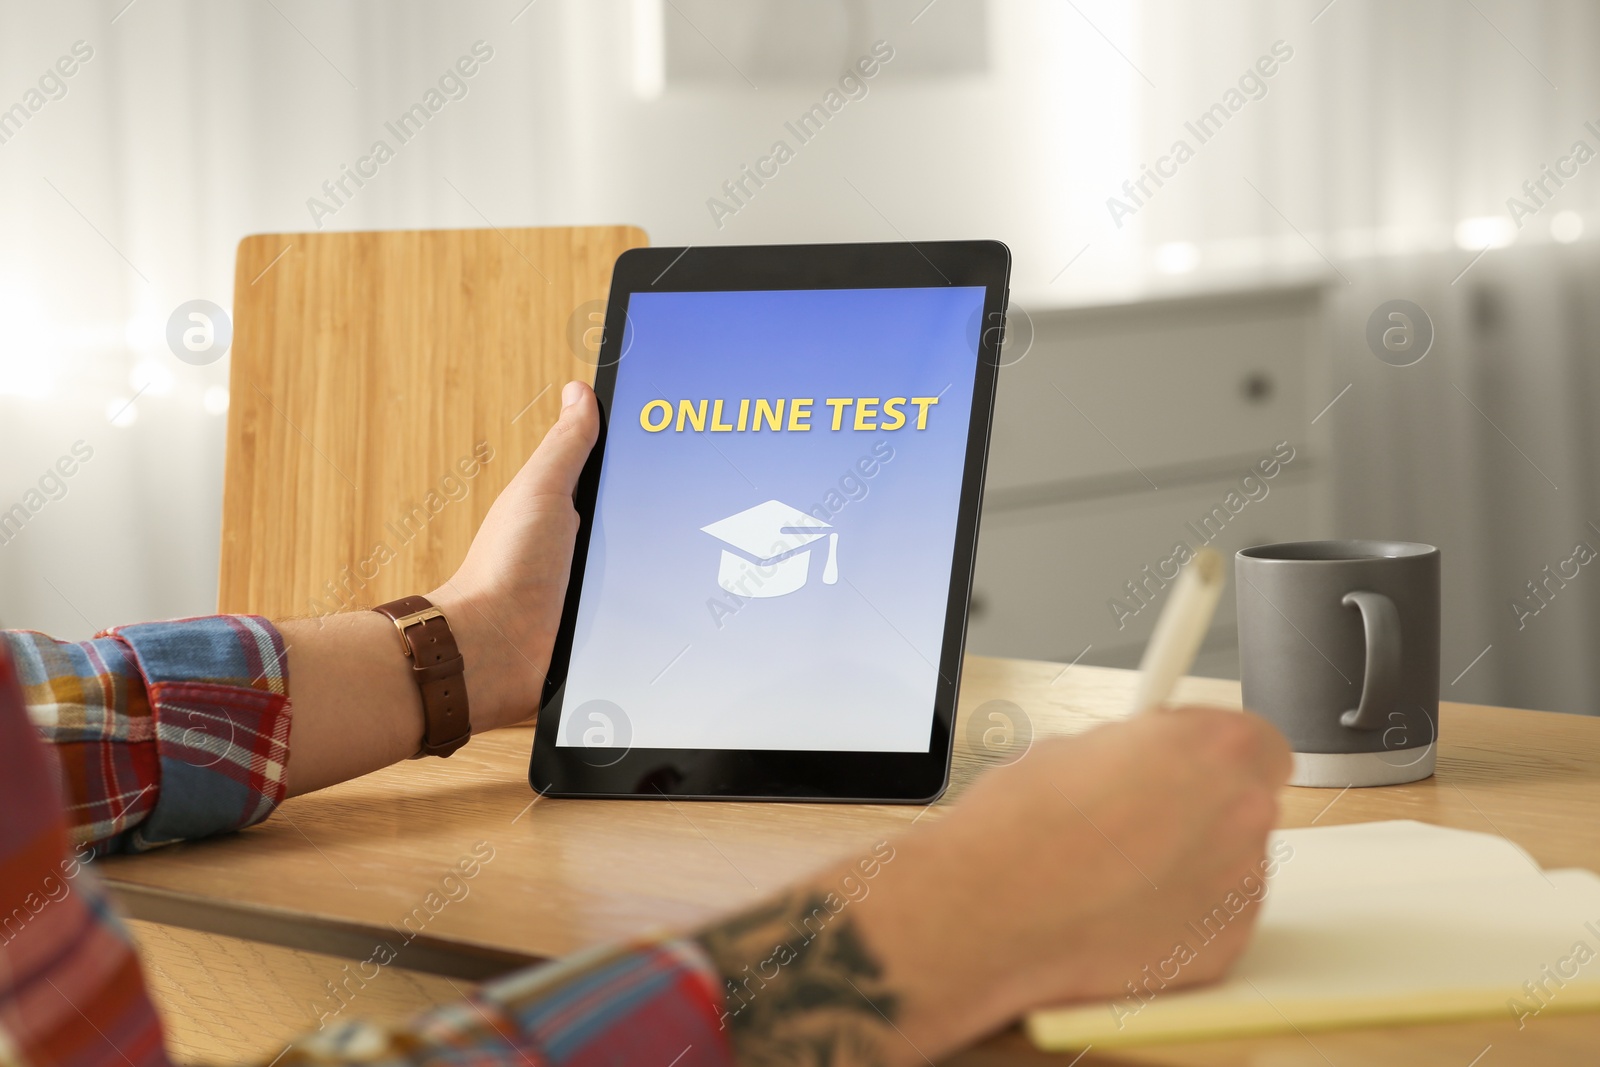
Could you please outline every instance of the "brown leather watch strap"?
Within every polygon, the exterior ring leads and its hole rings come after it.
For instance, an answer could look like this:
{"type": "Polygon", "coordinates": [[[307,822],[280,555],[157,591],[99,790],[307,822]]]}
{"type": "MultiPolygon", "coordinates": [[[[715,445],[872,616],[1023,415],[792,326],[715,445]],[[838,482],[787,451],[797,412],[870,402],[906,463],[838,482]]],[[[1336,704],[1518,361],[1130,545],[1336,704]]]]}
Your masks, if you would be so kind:
{"type": "Polygon", "coordinates": [[[412,672],[421,694],[425,724],[420,750],[411,758],[430,756],[448,757],[470,739],[471,729],[463,660],[446,617],[423,596],[410,596],[378,606],[372,609],[392,620],[399,631],[404,654],[412,660],[412,672]]]}

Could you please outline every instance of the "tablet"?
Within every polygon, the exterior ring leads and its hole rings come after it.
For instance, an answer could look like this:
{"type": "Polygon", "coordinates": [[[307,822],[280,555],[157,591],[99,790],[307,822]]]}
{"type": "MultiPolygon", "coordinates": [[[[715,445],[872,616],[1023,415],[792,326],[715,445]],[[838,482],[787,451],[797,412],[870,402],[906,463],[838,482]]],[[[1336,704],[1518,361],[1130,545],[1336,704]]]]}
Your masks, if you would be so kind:
{"type": "Polygon", "coordinates": [[[581,521],[565,604],[537,724],[529,781],[543,795],[562,796],[928,802],[943,793],[947,779],[1009,270],[1009,250],[998,242],[635,249],[617,260],[595,375],[603,429],[575,494],[581,521]]]}

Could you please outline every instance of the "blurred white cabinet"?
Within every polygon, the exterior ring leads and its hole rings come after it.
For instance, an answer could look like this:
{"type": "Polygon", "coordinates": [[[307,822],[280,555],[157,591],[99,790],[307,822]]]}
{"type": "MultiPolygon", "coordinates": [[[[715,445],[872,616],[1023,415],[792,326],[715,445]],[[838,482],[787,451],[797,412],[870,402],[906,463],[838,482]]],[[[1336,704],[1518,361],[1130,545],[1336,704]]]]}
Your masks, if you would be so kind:
{"type": "Polygon", "coordinates": [[[1033,313],[1031,346],[1014,318],[998,392],[967,647],[975,653],[1123,666],[1134,666],[1162,605],[1176,545],[1211,545],[1229,559],[1230,586],[1195,671],[1218,676],[1237,676],[1231,554],[1246,545],[1319,536],[1327,501],[1306,384],[1318,333],[1319,291],[1306,288],[1033,313]]]}

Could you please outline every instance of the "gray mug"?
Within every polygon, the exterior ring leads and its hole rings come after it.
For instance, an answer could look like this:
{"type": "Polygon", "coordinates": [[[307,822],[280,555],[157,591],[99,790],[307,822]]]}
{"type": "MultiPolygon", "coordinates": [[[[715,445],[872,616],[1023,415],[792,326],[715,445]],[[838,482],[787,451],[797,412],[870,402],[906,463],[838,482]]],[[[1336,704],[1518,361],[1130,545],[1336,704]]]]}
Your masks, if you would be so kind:
{"type": "Polygon", "coordinates": [[[1428,544],[1379,540],[1334,540],[1272,544],[1240,550],[1235,558],[1242,693],[1245,706],[1274,723],[1287,738],[1295,755],[1291,785],[1334,787],[1388,785],[1419,780],[1433,774],[1437,739],[1440,645],[1440,552],[1428,544]]]}

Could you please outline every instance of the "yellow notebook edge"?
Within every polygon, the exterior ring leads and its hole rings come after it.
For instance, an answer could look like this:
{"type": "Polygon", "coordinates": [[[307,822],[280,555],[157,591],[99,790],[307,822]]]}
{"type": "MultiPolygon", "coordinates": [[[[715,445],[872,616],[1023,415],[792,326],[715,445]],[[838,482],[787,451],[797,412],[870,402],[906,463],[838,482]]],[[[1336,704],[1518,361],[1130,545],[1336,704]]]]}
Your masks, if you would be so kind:
{"type": "Polygon", "coordinates": [[[1600,1010],[1600,978],[1573,979],[1541,998],[1522,990],[1500,986],[1328,999],[1262,999],[1253,1004],[1222,1006],[1213,1001],[1194,1005],[1193,1010],[1171,1011],[1138,1025],[1126,1020],[1119,1029],[1112,1020],[1111,1005],[1037,1010],[1028,1014],[1024,1027],[1032,1043],[1041,1050],[1058,1052],[1093,1047],[1108,1048],[1308,1031],[1439,1022],[1506,1015],[1525,1024],[1533,1016],[1600,1010]]]}

